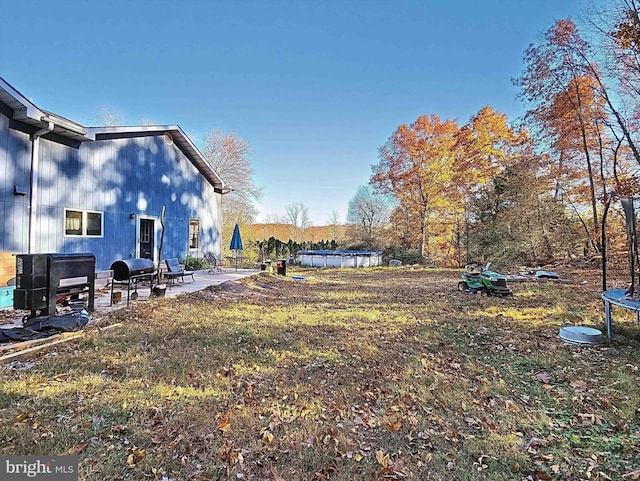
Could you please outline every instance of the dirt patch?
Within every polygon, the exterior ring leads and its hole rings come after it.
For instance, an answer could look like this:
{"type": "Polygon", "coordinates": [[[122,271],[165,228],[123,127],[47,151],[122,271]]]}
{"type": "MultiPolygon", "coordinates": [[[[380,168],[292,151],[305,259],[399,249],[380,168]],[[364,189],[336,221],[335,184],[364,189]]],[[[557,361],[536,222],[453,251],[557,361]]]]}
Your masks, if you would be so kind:
{"type": "Polygon", "coordinates": [[[226,300],[256,298],[275,298],[281,296],[283,289],[283,283],[287,281],[271,277],[251,277],[238,280],[228,281],[216,286],[212,286],[200,291],[188,294],[186,295],[191,299],[222,299],[226,300]]]}

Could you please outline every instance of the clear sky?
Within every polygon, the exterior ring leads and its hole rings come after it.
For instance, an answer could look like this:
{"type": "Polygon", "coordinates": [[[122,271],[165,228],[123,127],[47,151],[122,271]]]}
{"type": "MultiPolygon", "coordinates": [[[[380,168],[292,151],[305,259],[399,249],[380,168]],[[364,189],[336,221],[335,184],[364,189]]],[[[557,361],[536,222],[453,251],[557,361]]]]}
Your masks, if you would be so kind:
{"type": "Polygon", "coordinates": [[[116,111],[125,124],[179,124],[199,147],[205,133],[218,127],[249,142],[256,184],[265,190],[257,221],[284,215],[286,206],[296,201],[307,205],[313,225],[325,225],[335,209],[344,223],[348,204],[359,186],[368,182],[379,148],[400,124],[412,122],[423,113],[465,122],[486,104],[514,119],[524,112],[510,79],[520,75],[524,50],[558,19],[581,16],[582,0],[285,0],[109,0],[25,0],[4,2],[0,11],[0,75],[39,107],[89,126],[96,125],[100,109],[116,111]]]}

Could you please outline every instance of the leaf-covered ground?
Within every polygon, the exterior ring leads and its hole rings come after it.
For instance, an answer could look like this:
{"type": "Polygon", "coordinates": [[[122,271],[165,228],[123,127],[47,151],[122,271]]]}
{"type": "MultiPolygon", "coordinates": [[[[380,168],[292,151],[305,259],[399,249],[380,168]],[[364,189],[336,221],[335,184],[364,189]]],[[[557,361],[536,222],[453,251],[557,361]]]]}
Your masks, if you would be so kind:
{"type": "Polygon", "coordinates": [[[515,296],[505,298],[484,297],[456,291],[459,270],[404,268],[289,270],[288,274],[305,276],[304,280],[271,276],[258,276],[177,298],[157,299],[102,319],[99,324],[123,323],[118,327],[101,331],[90,328],[85,338],[48,349],[23,362],[10,363],[0,369],[0,454],[79,454],[81,480],[325,480],[610,480],[640,479],[640,330],[629,313],[616,311],[613,341],[594,348],[566,345],[557,337],[560,326],[575,323],[604,329],[598,271],[561,271],[576,283],[511,283],[515,296]]]}

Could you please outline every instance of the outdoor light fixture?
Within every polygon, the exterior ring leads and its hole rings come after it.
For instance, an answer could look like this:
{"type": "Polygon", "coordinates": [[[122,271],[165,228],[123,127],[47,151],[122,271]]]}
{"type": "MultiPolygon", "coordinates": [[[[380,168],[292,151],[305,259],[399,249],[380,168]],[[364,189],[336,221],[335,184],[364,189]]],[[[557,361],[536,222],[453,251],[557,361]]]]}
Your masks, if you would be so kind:
{"type": "Polygon", "coordinates": [[[129,216],[131,220],[134,220],[136,216],[136,214],[135,213],[131,213],[130,216],[129,216]]]}

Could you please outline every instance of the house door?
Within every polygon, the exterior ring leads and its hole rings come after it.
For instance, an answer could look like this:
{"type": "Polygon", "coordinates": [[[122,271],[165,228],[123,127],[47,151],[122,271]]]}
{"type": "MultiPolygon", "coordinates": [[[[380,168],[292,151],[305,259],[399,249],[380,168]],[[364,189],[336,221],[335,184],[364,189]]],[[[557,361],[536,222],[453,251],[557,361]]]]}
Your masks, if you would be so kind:
{"type": "Polygon", "coordinates": [[[154,232],[155,232],[153,219],[140,219],[140,233],[139,250],[141,258],[146,258],[153,259],[154,245],[154,232]]]}

